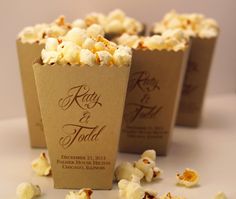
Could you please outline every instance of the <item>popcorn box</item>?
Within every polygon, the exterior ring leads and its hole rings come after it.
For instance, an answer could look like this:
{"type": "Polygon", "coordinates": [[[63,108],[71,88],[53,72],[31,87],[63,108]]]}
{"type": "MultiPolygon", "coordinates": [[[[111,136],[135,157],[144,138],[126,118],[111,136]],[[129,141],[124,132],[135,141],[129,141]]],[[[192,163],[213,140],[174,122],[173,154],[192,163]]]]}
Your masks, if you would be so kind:
{"type": "Polygon", "coordinates": [[[158,155],[166,155],[176,117],[177,106],[179,102],[179,98],[182,85],[188,52],[188,48],[184,51],[180,51],[176,52],[172,51],[160,51],[156,50],[152,51],[146,50],[134,50],[126,100],[119,147],[120,151],[123,152],[140,153],[147,149],[152,149],[156,150],[158,155]]]}
{"type": "Polygon", "coordinates": [[[192,45],[188,61],[182,92],[178,111],[176,124],[179,125],[197,127],[200,123],[204,100],[205,93],[209,74],[210,69],[215,47],[217,38],[206,39],[196,38],[192,38],[192,45]]]}
{"type": "Polygon", "coordinates": [[[17,40],[16,45],[17,45],[17,49],[20,68],[23,90],[27,117],[29,132],[30,141],[31,147],[35,147],[44,148],[46,147],[46,143],[43,131],[43,127],[42,123],[40,110],[39,106],[38,97],[35,84],[34,72],[33,71],[32,64],[35,60],[40,55],[42,48],[43,50],[44,45],[42,43],[41,45],[36,43],[32,44],[27,43],[23,43],[19,40],[17,40]]]}
{"type": "Polygon", "coordinates": [[[55,188],[76,188],[89,187],[95,189],[112,189],[113,172],[115,164],[123,112],[130,67],[110,67],[102,66],[102,67],[59,65],[46,65],[42,66],[40,62],[33,65],[44,127],[51,165],[55,188]]]}

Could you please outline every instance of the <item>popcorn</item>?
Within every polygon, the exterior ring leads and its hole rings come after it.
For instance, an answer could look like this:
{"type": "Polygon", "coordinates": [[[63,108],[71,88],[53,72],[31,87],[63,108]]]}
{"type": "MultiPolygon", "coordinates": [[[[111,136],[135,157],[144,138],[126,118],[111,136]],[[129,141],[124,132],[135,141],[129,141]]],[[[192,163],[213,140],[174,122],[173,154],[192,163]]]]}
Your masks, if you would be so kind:
{"type": "Polygon", "coordinates": [[[72,42],[68,41],[64,41],[58,46],[58,50],[60,54],[60,58],[59,61],[61,64],[65,64],[68,63],[74,65],[79,64],[80,62],[80,54],[81,48],[79,46],[72,42]]]}
{"type": "Polygon", "coordinates": [[[76,27],[82,29],[86,29],[87,27],[87,26],[84,20],[82,19],[77,19],[72,22],[72,27],[76,27]]]}
{"type": "Polygon", "coordinates": [[[91,26],[86,29],[88,30],[86,30],[88,35],[93,38],[97,38],[100,34],[100,36],[104,36],[104,31],[102,27],[102,26],[95,24],[91,25],[91,26]]]}
{"type": "Polygon", "coordinates": [[[20,184],[19,184],[17,188],[16,193],[18,199],[31,199],[41,195],[41,191],[39,186],[38,185],[34,185],[30,183],[25,182],[20,184]]]}
{"type": "Polygon", "coordinates": [[[214,199],[227,199],[227,198],[224,192],[218,192],[215,197],[214,199]]]}
{"type": "Polygon", "coordinates": [[[90,50],[86,49],[81,49],[80,54],[80,61],[82,65],[84,65],[93,66],[97,64],[96,59],[95,53],[94,55],[90,50]]]}
{"type": "Polygon", "coordinates": [[[122,163],[116,168],[115,173],[115,177],[117,181],[124,179],[125,179],[129,181],[133,180],[131,179],[137,177],[139,180],[139,181],[144,177],[144,173],[140,170],[139,169],[134,167],[134,165],[132,165],[132,164],[128,162],[123,162],[125,163],[122,163]]]}
{"type": "Polygon", "coordinates": [[[57,38],[57,37],[65,35],[71,27],[69,23],[68,25],[65,21],[65,17],[64,16],[60,16],[60,17],[53,22],[53,23],[48,24],[42,23],[44,24],[38,24],[34,26],[24,28],[19,34],[18,37],[21,41],[23,43],[31,43],[29,44],[36,43],[45,43],[46,39],[50,37],[52,37],[57,38]]]}
{"type": "Polygon", "coordinates": [[[177,173],[176,177],[177,179],[177,183],[181,185],[183,185],[187,187],[192,187],[197,185],[199,181],[199,173],[198,175],[197,171],[187,168],[187,170],[186,168],[182,175],[178,173],[177,173]]]}
{"type": "Polygon", "coordinates": [[[65,199],[91,199],[91,196],[93,192],[90,188],[85,188],[78,191],[79,192],[72,191],[68,192],[70,193],[66,195],[65,199]]]}
{"type": "Polygon", "coordinates": [[[37,175],[42,176],[49,176],[51,173],[51,166],[47,158],[45,153],[41,153],[39,157],[40,158],[38,158],[32,162],[32,168],[35,172],[37,175]]]}
{"type": "Polygon", "coordinates": [[[123,24],[125,30],[126,30],[125,32],[132,35],[142,32],[143,29],[143,25],[139,22],[132,18],[127,17],[124,21],[123,24]]]}
{"type": "Polygon", "coordinates": [[[151,50],[155,50],[156,49],[161,50],[165,49],[165,43],[163,37],[158,35],[155,35],[151,37],[146,37],[143,42],[143,46],[146,47],[151,50]]]}
{"type": "Polygon", "coordinates": [[[105,26],[105,31],[108,33],[117,33],[122,34],[120,33],[124,32],[124,30],[122,22],[121,22],[118,20],[114,20],[110,22],[105,26]]]}
{"type": "Polygon", "coordinates": [[[118,185],[120,197],[123,199],[157,199],[157,193],[153,191],[147,190],[144,189],[140,184],[136,182],[130,181],[124,179],[119,181],[118,185]]]}
{"type": "Polygon", "coordinates": [[[117,20],[122,21],[124,21],[126,16],[124,12],[123,11],[119,9],[116,9],[112,11],[108,14],[107,19],[109,21],[117,20]]]}
{"type": "Polygon", "coordinates": [[[40,36],[40,34],[39,34],[35,31],[33,27],[27,27],[23,29],[19,34],[19,38],[21,38],[22,43],[33,43],[39,40],[40,36]]]}
{"type": "Polygon", "coordinates": [[[142,171],[144,174],[144,176],[147,182],[151,182],[152,180],[158,178],[161,172],[161,170],[157,167],[155,166],[155,162],[151,159],[147,157],[142,157],[142,158],[138,160],[135,164],[135,167],[142,171]]]}
{"type": "Polygon", "coordinates": [[[116,40],[118,44],[122,45],[126,45],[132,48],[137,49],[142,48],[140,49],[159,50],[166,50],[170,51],[172,50],[176,52],[187,48],[189,41],[189,39],[185,33],[181,30],[177,29],[174,30],[167,30],[161,35],[155,35],[148,37],[140,37],[136,35],[132,35],[124,34],[118,38],[116,40]]]}
{"type": "Polygon", "coordinates": [[[45,50],[48,51],[56,51],[58,46],[58,40],[54,38],[48,38],[46,43],[45,46],[45,50]]]}
{"type": "Polygon", "coordinates": [[[137,48],[140,41],[138,36],[136,35],[130,35],[126,33],[123,34],[118,38],[117,39],[118,44],[120,44],[133,48],[137,48]]]}
{"type": "Polygon", "coordinates": [[[141,156],[142,158],[147,157],[154,161],[156,161],[156,151],[154,150],[146,150],[146,152],[145,150],[141,156]]]}
{"type": "Polygon", "coordinates": [[[125,162],[121,164],[116,168],[115,172],[115,176],[117,180],[125,179],[130,181],[131,180],[136,178],[139,181],[144,178],[145,178],[146,181],[149,182],[158,178],[162,172],[156,165],[155,160],[156,162],[156,152],[153,150],[146,150],[141,156],[141,157],[138,161],[133,164],[129,163],[130,162],[125,162]]]}
{"type": "Polygon", "coordinates": [[[98,24],[103,26],[103,28],[106,22],[106,18],[103,14],[94,12],[92,13],[91,13],[85,17],[85,22],[87,26],[88,27],[92,25],[93,24],[98,24]]]}
{"type": "Polygon", "coordinates": [[[90,26],[91,29],[86,30],[75,27],[70,30],[66,35],[57,39],[53,38],[48,38],[46,42],[45,47],[41,53],[42,63],[51,65],[57,63],[63,65],[67,64],[70,65],[77,65],[100,66],[129,66],[131,63],[131,55],[132,53],[130,48],[118,45],[104,38],[101,34],[102,34],[101,30],[103,31],[100,26],[93,24],[95,25],[90,26]]]}
{"type": "Polygon", "coordinates": [[[219,27],[216,21],[215,20],[206,18],[204,15],[198,14],[192,13],[194,14],[179,14],[175,11],[171,11],[171,12],[166,14],[166,15],[160,23],[156,23],[154,26],[153,32],[156,33],[163,33],[165,30],[170,29],[180,29],[186,33],[189,37],[212,38],[216,37],[219,33],[219,27]]]}
{"type": "Polygon", "coordinates": [[[172,193],[168,193],[166,194],[162,195],[164,196],[159,197],[159,199],[187,199],[184,197],[178,196],[174,196],[170,194],[172,193]]]}
{"type": "Polygon", "coordinates": [[[48,51],[44,49],[43,49],[41,53],[41,57],[43,61],[44,64],[48,64],[51,65],[57,62],[58,59],[59,61],[60,53],[56,51],[48,51]]]}
{"type": "Polygon", "coordinates": [[[115,51],[113,56],[115,65],[119,66],[117,67],[126,66],[130,66],[131,62],[132,53],[131,52],[130,48],[122,46],[118,46],[120,47],[115,51]]]}
{"type": "Polygon", "coordinates": [[[69,41],[76,43],[76,44],[81,46],[86,39],[87,39],[88,35],[87,35],[85,30],[83,29],[78,28],[74,28],[72,29],[68,32],[64,38],[64,40],[69,41]]]}
{"type": "Polygon", "coordinates": [[[82,48],[92,50],[95,48],[96,41],[93,39],[88,37],[84,42],[82,46],[82,48]]]}
{"type": "Polygon", "coordinates": [[[98,51],[97,53],[96,51],[97,62],[100,63],[100,66],[108,66],[113,65],[113,58],[111,54],[109,52],[105,51],[98,51]]]}
{"type": "Polygon", "coordinates": [[[93,24],[98,24],[102,26],[104,28],[105,32],[105,33],[112,34],[121,34],[123,33],[136,34],[140,33],[143,29],[143,25],[141,23],[134,19],[126,16],[124,12],[121,10],[117,9],[113,11],[112,11],[106,16],[102,14],[98,13],[92,13],[88,15],[85,17],[85,21],[87,26],[91,26],[93,24]]]}

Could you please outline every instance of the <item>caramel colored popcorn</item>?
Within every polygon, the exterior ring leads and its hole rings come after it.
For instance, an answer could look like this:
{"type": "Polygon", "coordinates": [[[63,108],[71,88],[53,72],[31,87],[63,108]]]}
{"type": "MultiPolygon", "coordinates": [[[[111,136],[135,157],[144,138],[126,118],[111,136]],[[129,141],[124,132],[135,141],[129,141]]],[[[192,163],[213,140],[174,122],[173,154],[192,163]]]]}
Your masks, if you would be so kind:
{"type": "Polygon", "coordinates": [[[95,24],[91,26],[87,30],[78,28],[77,27],[73,28],[63,37],[57,39],[53,38],[48,38],[46,42],[45,47],[41,53],[41,57],[44,64],[48,64],[52,65],[56,63],[63,65],[67,64],[72,65],[77,65],[84,66],[82,65],[93,66],[115,66],[119,67],[124,66],[130,66],[131,62],[132,53],[130,48],[123,46],[119,46],[112,42],[105,39],[102,35],[103,31],[99,25],[95,24]]]}
{"type": "Polygon", "coordinates": [[[34,26],[26,27],[19,33],[18,37],[21,41],[23,43],[45,43],[47,38],[52,38],[50,37],[56,38],[64,35],[70,30],[71,26],[71,25],[66,22],[65,21],[65,17],[63,16],[61,16],[53,22],[49,24],[44,23],[42,24],[38,24],[34,26]]]}
{"type": "Polygon", "coordinates": [[[184,170],[183,174],[181,174],[177,173],[176,177],[177,179],[177,183],[181,185],[183,185],[187,187],[191,187],[196,186],[199,182],[199,173],[198,175],[197,171],[196,171],[188,168],[184,170]]]}
{"type": "Polygon", "coordinates": [[[41,195],[41,191],[39,186],[38,185],[34,185],[30,183],[25,182],[20,184],[19,184],[17,188],[16,193],[18,199],[32,199],[36,197],[41,195]]]}
{"type": "Polygon", "coordinates": [[[49,176],[51,173],[51,166],[47,158],[45,153],[41,153],[39,157],[40,158],[38,158],[32,162],[32,168],[35,173],[40,176],[49,176]]]}
{"type": "Polygon", "coordinates": [[[207,18],[203,15],[194,13],[190,14],[179,14],[175,11],[171,11],[165,15],[163,19],[160,23],[156,23],[154,26],[153,32],[156,33],[163,33],[165,30],[170,29],[180,29],[184,31],[187,35],[191,37],[210,38],[217,37],[219,33],[219,26],[215,20],[207,18]]]}
{"type": "Polygon", "coordinates": [[[91,199],[91,196],[93,192],[90,188],[86,188],[82,189],[76,192],[74,191],[70,191],[69,194],[66,195],[65,199],[91,199]]]}

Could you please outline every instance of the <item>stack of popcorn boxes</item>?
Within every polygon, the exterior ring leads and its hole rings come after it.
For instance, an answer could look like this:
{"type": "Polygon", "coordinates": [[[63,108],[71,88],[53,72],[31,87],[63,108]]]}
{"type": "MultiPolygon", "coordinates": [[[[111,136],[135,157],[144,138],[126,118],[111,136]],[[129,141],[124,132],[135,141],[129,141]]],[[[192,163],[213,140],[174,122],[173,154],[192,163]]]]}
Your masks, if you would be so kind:
{"type": "MultiPolygon", "coordinates": [[[[196,36],[192,42],[195,48],[191,49],[190,30],[186,31],[179,27],[168,27],[166,20],[170,20],[170,16],[161,22],[156,24],[152,31],[155,35],[149,36],[144,36],[145,28],[143,24],[136,20],[127,16],[121,10],[116,10],[106,15],[99,13],[91,13],[83,19],[78,19],[69,24],[61,17],[51,24],[42,24],[26,28],[20,33],[17,41],[18,53],[24,91],[26,109],[29,127],[31,147],[47,147],[51,163],[55,188],[75,188],[90,187],[96,189],[111,189],[113,178],[117,151],[134,153],[138,153],[151,148],[156,150],[158,155],[166,156],[176,118],[184,78],[190,73],[187,64],[187,60],[198,61],[204,60],[205,68],[202,77],[194,76],[197,82],[204,82],[204,89],[206,83],[208,71],[216,38],[212,39],[213,29],[209,30],[214,21],[208,21],[207,31],[200,34],[207,35],[207,39],[196,36]],[[204,44],[204,49],[208,54],[204,57],[199,50],[204,44]],[[194,44],[195,39],[198,44],[194,44]]],[[[203,100],[203,96],[198,96],[194,98],[203,100]]],[[[180,111],[183,103],[181,100],[180,111]]],[[[174,18],[178,16],[176,12],[174,18]]]]}

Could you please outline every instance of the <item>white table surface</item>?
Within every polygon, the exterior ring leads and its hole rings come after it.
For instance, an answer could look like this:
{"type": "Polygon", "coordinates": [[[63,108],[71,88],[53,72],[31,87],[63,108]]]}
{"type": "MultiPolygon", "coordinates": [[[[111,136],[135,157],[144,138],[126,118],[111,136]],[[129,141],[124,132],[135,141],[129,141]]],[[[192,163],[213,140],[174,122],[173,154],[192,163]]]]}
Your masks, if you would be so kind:
{"type": "MultiPolygon", "coordinates": [[[[155,190],[161,194],[169,191],[175,194],[183,195],[188,199],[213,199],[217,191],[224,191],[229,199],[236,199],[236,94],[232,94],[210,98],[206,100],[204,115],[201,127],[197,129],[185,128],[178,127],[174,129],[174,136],[168,156],[158,158],[158,166],[164,170],[161,180],[149,184],[145,184],[144,186],[155,190]],[[185,167],[194,168],[199,172],[201,177],[200,182],[200,186],[191,189],[175,186],[175,177],[176,171],[182,171],[185,167]]],[[[26,119],[23,118],[0,121],[0,178],[0,199],[12,199],[16,198],[15,194],[17,185],[22,182],[27,181],[40,185],[43,195],[39,198],[46,199],[63,199],[69,190],[62,190],[54,189],[52,178],[36,176],[31,169],[31,161],[37,157],[44,150],[30,148],[28,139],[26,119]]],[[[116,183],[114,184],[113,189],[109,191],[94,191],[93,199],[119,199],[116,183]]],[[[138,156],[130,154],[119,154],[117,162],[126,161],[132,161],[137,160],[138,156]]]]}

